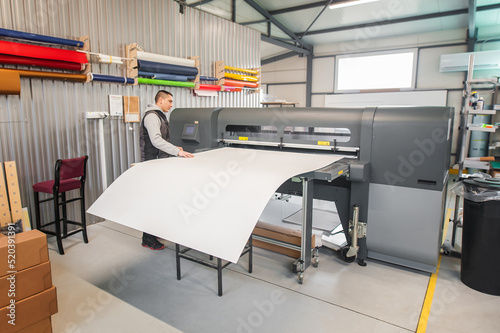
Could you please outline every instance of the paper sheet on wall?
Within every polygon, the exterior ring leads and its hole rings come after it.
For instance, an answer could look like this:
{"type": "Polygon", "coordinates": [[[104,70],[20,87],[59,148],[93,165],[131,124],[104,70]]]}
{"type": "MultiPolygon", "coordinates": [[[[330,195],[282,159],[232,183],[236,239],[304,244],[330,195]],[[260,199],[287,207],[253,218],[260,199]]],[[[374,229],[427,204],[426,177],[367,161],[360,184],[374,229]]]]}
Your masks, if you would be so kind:
{"type": "Polygon", "coordinates": [[[323,167],[337,161],[340,157],[331,155],[279,152],[234,148],[222,148],[195,154],[194,158],[189,159],[177,157],[150,161],[137,164],[122,174],[95,202],[87,212],[114,222],[140,230],[231,262],[236,263],[250,235],[269,199],[280,185],[291,177],[323,167]]]}

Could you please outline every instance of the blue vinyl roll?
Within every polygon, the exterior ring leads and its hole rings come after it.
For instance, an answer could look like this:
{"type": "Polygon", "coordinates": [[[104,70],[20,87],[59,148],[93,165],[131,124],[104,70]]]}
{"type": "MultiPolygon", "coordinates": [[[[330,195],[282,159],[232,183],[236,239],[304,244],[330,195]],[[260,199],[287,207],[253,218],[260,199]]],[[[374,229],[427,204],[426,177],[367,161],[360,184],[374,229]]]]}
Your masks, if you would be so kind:
{"type": "Polygon", "coordinates": [[[141,71],[153,73],[170,74],[176,75],[195,76],[198,74],[198,69],[195,67],[190,67],[184,66],[174,65],[163,63],[154,62],[142,60],[138,60],[138,69],[141,71]]]}
{"type": "Polygon", "coordinates": [[[134,84],[134,79],[132,78],[120,77],[107,75],[97,74],[93,74],[92,72],[92,81],[109,82],[113,83],[117,83],[134,84]]]}
{"type": "Polygon", "coordinates": [[[84,43],[80,41],[73,40],[42,35],[29,33],[18,31],[0,28],[0,36],[18,39],[28,40],[49,43],[54,44],[71,46],[78,47],[83,47],[84,43]]]}
{"type": "Polygon", "coordinates": [[[200,80],[207,81],[218,81],[218,79],[214,77],[200,76],[200,80]]]}
{"type": "Polygon", "coordinates": [[[141,71],[138,71],[138,75],[141,76],[148,77],[161,80],[177,81],[186,82],[189,80],[193,80],[197,77],[195,76],[175,75],[171,74],[153,73],[141,71]]]}

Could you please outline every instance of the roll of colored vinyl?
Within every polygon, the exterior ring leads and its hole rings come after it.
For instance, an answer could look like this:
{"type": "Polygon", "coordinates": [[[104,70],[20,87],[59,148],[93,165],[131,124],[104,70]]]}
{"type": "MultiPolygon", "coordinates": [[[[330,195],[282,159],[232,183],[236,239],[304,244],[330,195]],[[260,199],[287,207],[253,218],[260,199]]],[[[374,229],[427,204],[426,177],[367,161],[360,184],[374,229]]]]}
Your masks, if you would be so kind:
{"type": "Polygon", "coordinates": [[[219,91],[221,90],[221,86],[217,85],[207,84],[200,84],[199,87],[200,90],[208,90],[219,91]]]}
{"type": "Polygon", "coordinates": [[[87,75],[78,74],[56,73],[52,72],[36,71],[22,70],[18,70],[20,76],[23,77],[35,78],[50,79],[79,82],[86,82],[87,78],[87,75]]]}
{"type": "Polygon", "coordinates": [[[78,63],[83,64],[89,63],[85,53],[55,48],[11,42],[4,41],[0,41],[0,53],[8,55],[34,58],[78,63]]]}
{"type": "Polygon", "coordinates": [[[232,79],[244,81],[251,82],[258,82],[258,78],[253,76],[244,75],[231,73],[224,73],[225,77],[232,79]]]}
{"type": "Polygon", "coordinates": [[[258,71],[256,70],[246,69],[234,67],[229,66],[225,66],[225,70],[228,70],[241,72],[253,75],[257,75],[258,73],[258,71]]]}
{"type": "Polygon", "coordinates": [[[32,66],[52,68],[59,69],[71,70],[76,71],[80,71],[84,69],[85,65],[77,63],[60,61],[49,60],[32,58],[7,55],[0,54],[0,63],[7,64],[23,65],[32,66]]]}
{"type": "Polygon", "coordinates": [[[230,86],[225,85],[224,87],[224,91],[234,92],[238,92],[242,91],[242,88],[230,86]]]}
{"type": "Polygon", "coordinates": [[[219,80],[215,77],[201,76],[200,77],[199,76],[200,80],[205,81],[217,81],[219,80]]]}
{"type": "Polygon", "coordinates": [[[193,67],[195,66],[195,60],[190,59],[180,58],[163,55],[145,52],[139,51],[137,53],[137,59],[161,63],[176,65],[182,66],[193,67]]]}
{"type": "Polygon", "coordinates": [[[2,78],[0,81],[0,95],[20,95],[21,88],[20,85],[20,76],[18,71],[14,70],[8,70],[0,69],[0,77],[2,78]]]}
{"type": "Polygon", "coordinates": [[[197,77],[195,76],[191,76],[177,75],[169,74],[153,73],[141,71],[139,71],[138,74],[139,76],[148,77],[156,79],[166,80],[177,81],[181,81],[185,82],[189,80],[193,80],[197,77]]]}
{"type": "Polygon", "coordinates": [[[258,83],[240,81],[228,79],[225,79],[225,85],[228,86],[241,87],[256,88],[258,87],[258,83]]]}
{"type": "Polygon", "coordinates": [[[114,83],[130,84],[134,84],[134,80],[133,78],[121,77],[107,75],[97,74],[91,73],[91,81],[96,81],[114,83]]]}
{"type": "Polygon", "coordinates": [[[182,82],[176,81],[160,80],[144,78],[138,78],[138,83],[145,84],[159,85],[166,86],[176,86],[194,88],[196,83],[192,82],[182,82]]]}
{"type": "Polygon", "coordinates": [[[71,46],[78,47],[83,47],[84,43],[81,41],[72,40],[68,39],[54,37],[43,35],[35,34],[13,30],[6,29],[0,28],[0,36],[16,39],[28,40],[41,42],[54,44],[71,46]]]}
{"type": "Polygon", "coordinates": [[[198,69],[195,67],[190,67],[174,65],[161,63],[142,60],[138,60],[138,69],[141,71],[154,73],[169,74],[191,76],[196,76],[198,73],[198,69]]]}

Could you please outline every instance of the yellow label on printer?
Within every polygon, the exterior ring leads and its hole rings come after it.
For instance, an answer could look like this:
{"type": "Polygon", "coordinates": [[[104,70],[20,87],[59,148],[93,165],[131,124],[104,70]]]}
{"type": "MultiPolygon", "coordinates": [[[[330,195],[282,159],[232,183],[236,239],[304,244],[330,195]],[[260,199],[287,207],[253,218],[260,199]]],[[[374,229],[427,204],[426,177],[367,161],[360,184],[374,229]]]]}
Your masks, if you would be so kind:
{"type": "Polygon", "coordinates": [[[326,146],[330,146],[330,142],[328,141],[319,141],[318,140],[317,145],[326,146]]]}
{"type": "Polygon", "coordinates": [[[242,141],[248,141],[248,137],[239,137],[239,140],[242,141]]]}

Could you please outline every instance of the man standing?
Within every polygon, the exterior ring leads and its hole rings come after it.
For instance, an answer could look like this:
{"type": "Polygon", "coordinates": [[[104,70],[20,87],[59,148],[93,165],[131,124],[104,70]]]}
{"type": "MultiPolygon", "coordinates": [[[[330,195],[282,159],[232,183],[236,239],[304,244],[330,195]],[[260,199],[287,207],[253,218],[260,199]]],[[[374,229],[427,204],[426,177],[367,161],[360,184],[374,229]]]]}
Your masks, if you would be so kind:
{"type": "MultiPolygon", "coordinates": [[[[155,97],[155,105],[149,104],[145,111],[145,114],[141,123],[140,137],[141,155],[141,161],[144,161],[161,158],[166,158],[172,156],[178,156],[188,158],[195,157],[190,153],[185,151],[180,147],[176,147],[169,142],[169,123],[165,114],[169,112],[173,105],[173,96],[170,92],[163,90],[159,90],[155,97]]],[[[153,250],[161,250],[165,246],[154,236],[143,232],[142,243],[142,247],[147,247],[153,250]]]]}

